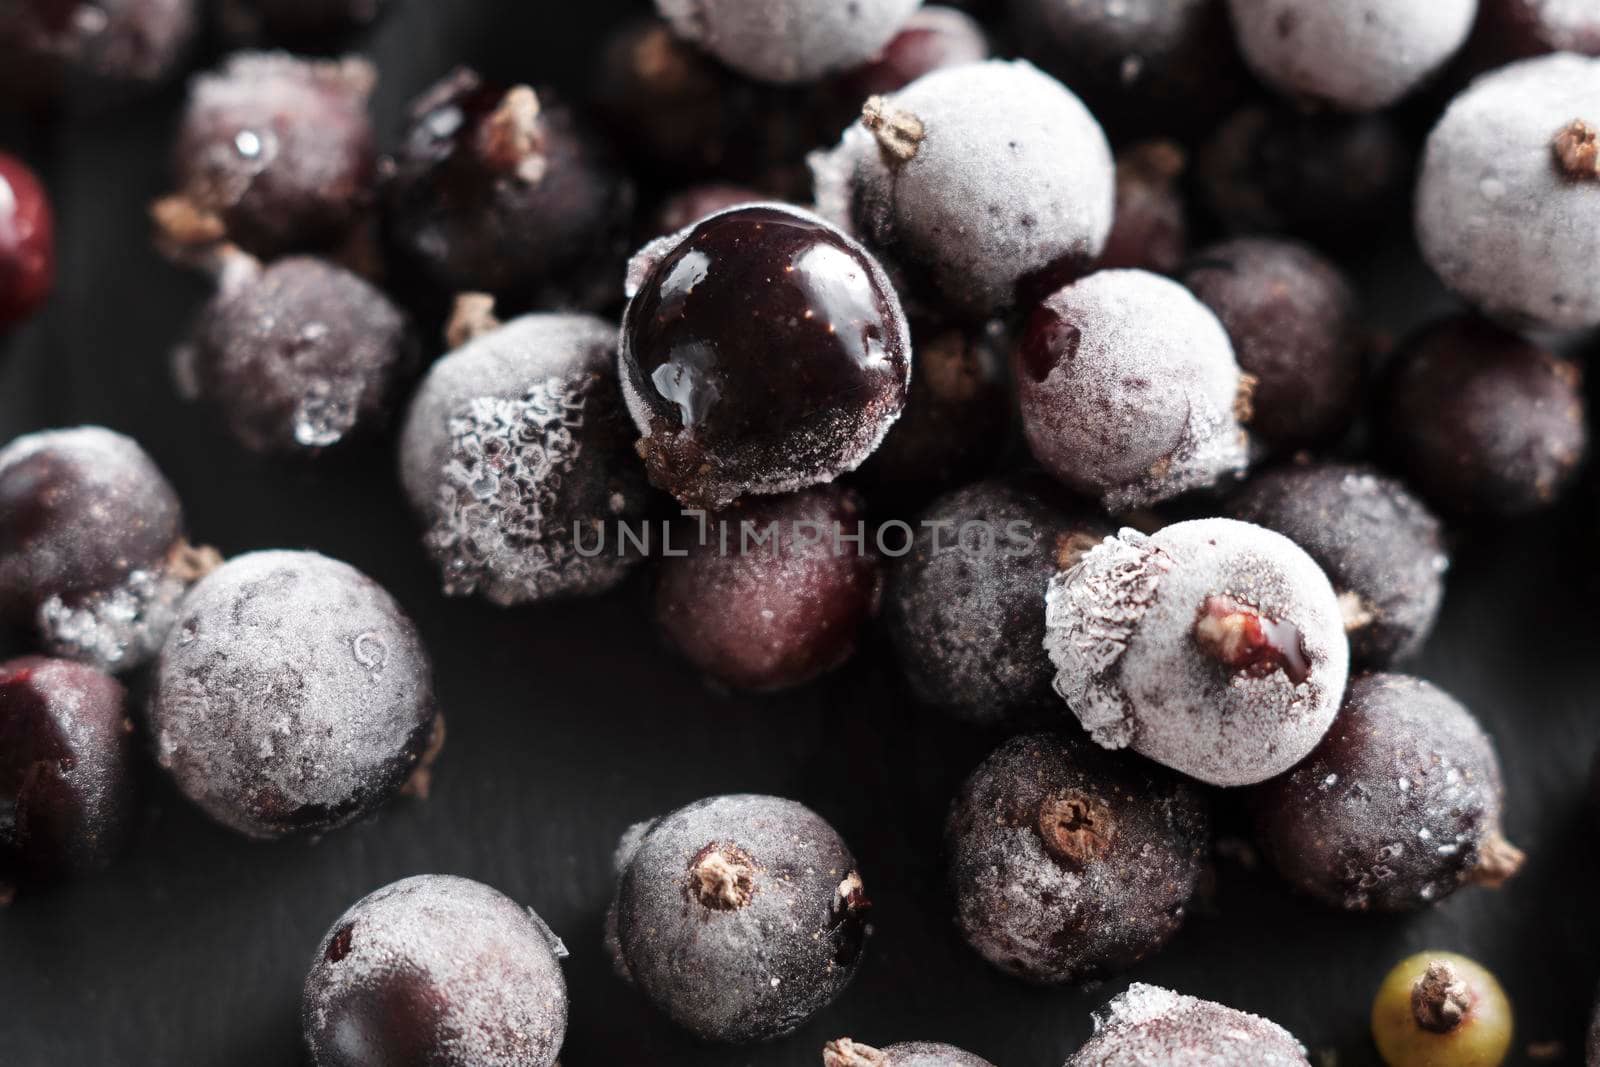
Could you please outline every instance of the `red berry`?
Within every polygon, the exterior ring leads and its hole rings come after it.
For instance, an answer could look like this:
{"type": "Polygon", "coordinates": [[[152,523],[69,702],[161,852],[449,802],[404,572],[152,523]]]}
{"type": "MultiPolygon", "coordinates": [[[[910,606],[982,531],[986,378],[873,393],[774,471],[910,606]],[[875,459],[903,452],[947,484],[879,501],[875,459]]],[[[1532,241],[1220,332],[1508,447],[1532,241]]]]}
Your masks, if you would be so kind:
{"type": "Polygon", "coordinates": [[[47,194],[37,177],[24,163],[12,156],[0,152],[0,328],[16,324],[30,317],[46,300],[54,285],[55,265],[53,217],[47,194]]]}

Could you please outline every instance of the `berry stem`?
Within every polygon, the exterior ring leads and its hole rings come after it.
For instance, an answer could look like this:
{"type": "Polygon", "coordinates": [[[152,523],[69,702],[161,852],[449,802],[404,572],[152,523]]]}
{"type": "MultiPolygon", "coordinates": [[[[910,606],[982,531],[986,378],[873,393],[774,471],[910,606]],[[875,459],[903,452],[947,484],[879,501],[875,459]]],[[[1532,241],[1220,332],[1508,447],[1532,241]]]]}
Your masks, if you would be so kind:
{"type": "Polygon", "coordinates": [[[692,889],[695,896],[702,905],[713,910],[724,911],[736,910],[748,904],[754,894],[755,865],[749,856],[735,846],[714,843],[701,850],[691,865],[692,889]]]}
{"type": "Polygon", "coordinates": [[[426,801],[431,793],[431,781],[433,768],[441,753],[446,739],[445,717],[442,712],[437,712],[434,717],[428,740],[415,768],[400,790],[400,795],[426,801]]]}
{"type": "Polygon", "coordinates": [[[1096,800],[1079,792],[1065,792],[1049,797],[1041,804],[1038,817],[1038,829],[1046,850],[1053,858],[1075,870],[1082,870],[1108,851],[1115,824],[1110,812],[1096,800]]]}
{"type": "Polygon", "coordinates": [[[1437,1034],[1449,1033],[1461,1024],[1471,1007],[1472,999],[1470,989],[1448,962],[1441,960],[1430,961],[1424,975],[1413,985],[1411,998],[1413,1013],[1418,1025],[1424,1029],[1437,1034]]]}
{"type": "Polygon", "coordinates": [[[1600,180],[1600,134],[1592,124],[1580,119],[1575,119],[1557,133],[1552,143],[1552,148],[1558,164],[1568,178],[1575,180],[1600,180]]]}
{"type": "Polygon", "coordinates": [[[881,1067],[888,1062],[888,1056],[879,1050],[853,1041],[847,1038],[842,1038],[824,1045],[823,1056],[823,1067],[881,1067]]]}
{"type": "Polygon", "coordinates": [[[457,349],[474,339],[499,328],[502,324],[495,314],[496,301],[493,296],[485,293],[467,292],[457,295],[445,332],[445,337],[448,347],[452,350],[457,349]]]}
{"type": "Polygon", "coordinates": [[[924,124],[917,116],[908,111],[894,107],[884,96],[872,96],[864,103],[861,120],[864,127],[874,135],[883,153],[891,164],[902,164],[915,158],[925,134],[924,124]]]}
{"type": "Polygon", "coordinates": [[[513,174],[528,184],[538,184],[546,170],[546,160],[540,151],[543,141],[540,120],[540,103],[534,89],[520,84],[506,92],[499,105],[484,121],[478,132],[476,147],[480,159],[492,170],[513,174]]]}
{"type": "Polygon", "coordinates": [[[1490,888],[1498,888],[1519,871],[1525,859],[1525,854],[1505,838],[1500,832],[1496,831],[1488,836],[1481,847],[1478,864],[1469,877],[1473,884],[1490,888]]]}

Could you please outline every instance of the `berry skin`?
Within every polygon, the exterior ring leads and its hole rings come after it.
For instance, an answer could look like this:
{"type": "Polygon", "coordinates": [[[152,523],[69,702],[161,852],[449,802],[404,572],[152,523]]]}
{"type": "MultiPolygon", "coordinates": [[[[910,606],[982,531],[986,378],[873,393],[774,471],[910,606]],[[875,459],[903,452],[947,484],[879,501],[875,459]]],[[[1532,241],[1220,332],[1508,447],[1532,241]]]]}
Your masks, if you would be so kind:
{"type": "Polygon", "coordinates": [[[1068,1060],[1065,1067],[1232,1067],[1247,1063],[1254,1067],[1310,1067],[1304,1049],[1289,1032],[1265,1018],[1146,984],[1136,983],[1095,1013],[1095,1035],[1068,1060]]]}
{"type": "Polygon", "coordinates": [[[978,319],[1039,298],[1092,264],[1104,247],[1114,211],[1114,166],[1104,133],[1081,101],[1059,83],[1025,62],[990,61],[934,71],[894,94],[870,99],[835,149],[811,157],[820,214],[856,232],[864,242],[934,292],[942,308],[978,319]]]}
{"type": "Polygon", "coordinates": [[[1349,651],[1337,599],[1325,576],[1305,553],[1282,535],[1231,519],[1207,519],[1174,524],[1148,537],[1129,529],[1103,542],[1051,581],[1046,596],[1046,649],[1057,669],[1056,690],[1096,742],[1107,748],[1127,748],[1213,786],[1253,785],[1286,771],[1315,749],[1337,713],[1346,683],[1349,651]]]}
{"type": "Polygon", "coordinates": [[[690,529],[674,551],[661,561],[655,601],[656,618],[666,639],[709,678],[738,689],[769,692],[802,684],[842,664],[855,653],[859,631],[878,609],[881,581],[878,558],[871,548],[842,540],[864,534],[862,506],[853,493],[833,487],[819,487],[784,497],[748,500],[743,506],[711,515],[702,544],[690,529]]]}
{"type": "Polygon", "coordinates": [[[1210,822],[1206,799],[1198,787],[1125,754],[1110,754],[1079,737],[1034,733],[1008,741],[975,770],[956,799],[945,830],[951,883],[957,904],[957,923],[968,943],[991,964],[1012,975],[1040,984],[1079,984],[1122,972],[1162,947],[1179,929],[1210,852],[1210,822]]]}
{"type": "Polygon", "coordinates": [[[1338,597],[1350,642],[1353,663],[1381,668],[1414,656],[1431,633],[1443,598],[1445,574],[1449,566],[1440,521],[1400,483],[1369,468],[1332,463],[1285,466],[1257,475],[1227,502],[1228,516],[1279,532],[1303,548],[1326,573],[1338,597]]]}
{"type": "Polygon", "coordinates": [[[502,606],[601,593],[617,585],[639,559],[623,552],[617,524],[636,525],[648,509],[648,487],[630,447],[633,435],[616,386],[616,329],[602,320],[582,314],[529,314],[475,336],[432,366],[413,400],[400,437],[401,479],[412,508],[426,528],[425,545],[441,569],[445,593],[454,596],[478,594],[502,606]]]}
{"type": "Polygon", "coordinates": [[[1117,155],[1115,220],[1096,269],[1139,269],[1164,274],[1176,273],[1187,252],[1188,226],[1183,195],[1178,183],[1187,163],[1183,149],[1170,141],[1154,141],[1137,144],[1117,155]]]}
{"type": "Polygon", "coordinates": [[[1516,59],[1528,58],[1553,52],[1568,52],[1600,57],[1600,11],[1585,3],[1564,3],[1559,0],[1481,0],[1478,22],[1471,43],[1471,53],[1480,70],[1489,70],[1516,59]]]}
{"type": "Polygon", "coordinates": [[[1236,362],[1231,343],[1215,316],[1178,283],[1141,271],[1101,271],[1055,292],[1034,312],[1017,346],[1016,369],[1024,433],[1034,456],[1047,471],[1073,490],[1098,499],[1113,512],[1148,506],[1244,473],[1249,460],[1248,439],[1239,417],[1247,413],[1249,384],[1236,362]]]}
{"type": "Polygon", "coordinates": [[[823,1067],[994,1067],[988,1061],[953,1046],[938,1043],[916,1042],[899,1043],[879,1049],[860,1044],[847,1038],[842,1038],[825,1045],[822,1056],[823,1067]]]}
{"type": "Polygon", "coordinates": [[[771,198],[758,191],[744,186],[721,183],[707,183],[690,187],[667,199],[658,210],[653,223],[652,239],[670,236],[694,225],[709,216],[734,208],[766,201],[771,198]]]}
{"type": "Polygon", "coordinates": [[[1374,1000],[1371,1018],[1372,1035],[1387,1067],[1498,1067],[1508,1056],[1513,1036],[1512,1008],[1500,984],[1486,968],[1465,956],[1447,952],[1421,952],[1402,961],[1386,976],[1374,1000]]]}
{"type": "MultiPolygon", "coordinates": [[[[913,13],[895,37],[885,44],[876,56],[860,66],[837,77],[828,88],[848,102],[852,111],[870,96],[896,92],[932,71],[987,60],[990,54],[989,41],[981,25],[970,16],[954,8],[929,4],[913,13]]],[[[846,122],[855,117],[851,113],[846,122]]]]}
{"type": "Polygon", "coordinates": [[[827,822],[797,802],[768,796],[730,795],[704,799],[628,831],[617,850],[618,890],[607,919],[609,945],[620,972],[676,1023],[702,1039],[738,1043],[767,1040],[790,1033],[839,995],[854,975],[868,931],[866,916],[870,907],[851,852],[827,822]]]}
{"type": "Polygon", "coordinates": [[[29,319],[47,300],[55,286],[55,247],[53,214],[47,193],[35,174],[17,157],[0,152],[0,331],[29,319]]]}
{"type": "Polygon", "coordinates": [[[5,0],[0,6],[0,107],[46,103],[65,97],[121,98],[131,89],[147,88],[169,78],[187,57],[201,19],[196,0],[94,0],[93,4],[50,0],[5,0]]]}
{"type": "Polygon", "coordinates": [[[309,455],[385,426],[400,390],[419,360],[405,315],[379,291],[360,277],[323,259],[290,256],[267,266],[240,252],[219,273],[219,290],[201,316],[190,343],[178,352],[177,375],[184,393],[218,407],[231,434],[250,451],[309,455]]]}
{"type": "Polygon", "coordinates": [[[656,9],[679,37],[692,43],[741,74],[759,81],[783,84],[814,82],[827,75],[852,68],[870,58],[894,37],[920,5],[921,0],[861,0],[843,5],[829,0],[774,0],[754,5],[745,0],[656,0],[656,9]]]}
{"type": "Polygon", "coordinates": [[[1252,71],[1272,88],[1297,101],[1353,112],[1377,111],[1395,104],[1443,66],[1464,45],[1477,13],[1478,0],[1437,0],[1421,5],[1408,0],[1365,0],[1330,5],[1319,0],[1228,0],[1239,45],[1252,71]]]}
{"type": "Polygon", "coordinates": [[[1577,330],[1600,324],[1600,179],[1592,131],[1600,125],[1600,59],[1569,55],[1554,55],[1509,65],[1479,79],[1453,101],[1427,139],[1415,200],[1416,234],[1425,258],[1444,283],[1490,317],[1534,329],[1577,330]]]}
{"type": "Polygon", "coordinates": [[[0,896],[14,879],[37,881],[104,868],[126,841],[133,814],[133,728],[125,713],[125,690],[116,681],[89,666],[32,656],[0,664],[0,896]]]}
{"type": "Polygon", "coordinates": [[[876,448],[905,405],[912,370],[909,330],[894,288],[878,263],[855,242],[817,217],[785,205],[767,204],[732,209],[645,247],[630,264],[630,302],[624,315],[620,353],[623,394],[642,439],[638,445],[653,483],[691,507],[720,507],[745,494],[782,493],[825,482],[857,467],[876,448]]]}
{"type": "Polygon", "coordinates": [[[1240,367],[1255,379],[1250,429],[1272,445],[1286,450],[1333,440],[1347,430],[1358,404],[1365,351],[1360,302],[1339,268],[1308,246],[1277,238],[1242,238],[1211,246],[1198,252],[1182,274],[1183,283],[1216,314],[1229,334],[1240,367]]]}
{"type": "Polygon", "coordinates": [[[567,950],[538,916],[486,885],[457,876],[423,875],[397,881],[363,898],[333,924],[317,949],[302,993],[302,1024],[313,1067],[393,1067],[402,1063],[437,1067],[552,1067],[561,1048],[568,1019],[568,998],[560,961],[567,950]]]}
{"type": "Polygon", "coordinates": [[[1435,324],[1410,341],[1391,364],[1382,399],[1380,425],[1387,442],[1387,452],[1420,492],[1443,510],[1460,515],[1514,516],[1551,506],[1571,484],[1587,453],[1588,437],[1580,366],[1481,319],[1458,317],[1435,324]]]}
{"type": "Polygon", "coordinates": [[[885,627],[910,688],[919,700],[965,721],[990,724],[1011,722],[1031,711],[1054,707],[1054,669],[1042,646],[1045,633],[1041,598],[1048,581],[1113,531],[1107,523],[1037,473],[979,482],[939,498],[920,517],[911,551],[891,562],[884,609],[885,627]]]}
{"type": "Polygon", "coordinates": [[[1257,838],[1268,858],[1291,885],[1330,905],[1354,911],[1407,911],[1432,905],[1468,882],[1498,886],[1519,868],[1523,856],[1499,833],[1503,789],[1493,744],[1467,710],[1432,684],[1402,675],[1370,674],[1353,679],[1340,716],[1316,750],[1291,772],[1258,788],[1251,799],[1257,816],[1257,838]]]}
{"type": "Polygon", "coordinates": [[[384,589],[350,566],[310,552],[268,551],[237,556],[200,581],[187,596],[156,668],[149,717],[159,760],[181,791],[215,820],[247,836],[263,839],[331,830],[369,814],[395,794],[431,757],[441,736],[428,659],[414,626],[384,589]]]}
{"type": "Polygon", "coordinates": [[[387,238],[400,257],[438,292],[483,291],[526,305],[597,307],[613,300],[626,249],[626,225],[633,205],[633,190],[600,142],[581,126],[570,108],[524,85],[509,87],[487,84],[474,72],[463,67],[433,86],[413,104],[400,149],[385,164],[384,201],[387,238]]]}

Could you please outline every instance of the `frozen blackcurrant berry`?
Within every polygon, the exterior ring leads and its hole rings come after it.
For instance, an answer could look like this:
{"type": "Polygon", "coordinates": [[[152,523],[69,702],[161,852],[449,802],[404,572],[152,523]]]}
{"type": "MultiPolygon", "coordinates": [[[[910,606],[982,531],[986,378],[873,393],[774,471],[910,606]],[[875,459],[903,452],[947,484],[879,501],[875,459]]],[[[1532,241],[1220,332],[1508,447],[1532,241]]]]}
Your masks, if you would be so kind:
{"type": "Polygon", "coordinates": [[[414,370],[419,357],[403,313],[378,290],[353,273],[324,260],[308,257],[288,257],[265,267],[249,255],[233,251],[218,274],[218,292],[200,318],[189,344],[178,350],[177,375],[184,392],[217,407],[232,435],[250,450],[269,453],[309,454],[385,425],[400,389],[414,370]]]}
{"type": "Polygon", "coordinates": [[[318,45],[341,39],[352,32],[370,25],[390,6],[390,0],[221,0],[221,19],[225,27],[234,37],[245,40],[265,38],[297,45],[318,45]]]}
{"type": "Polygon", "coordinates": [[[1409,658],[1419,650],[1433,629],[1444,593],[1444,577],[1449,565],[1439,521],[1400,483],[1366,467],[1321,463],[1286,466],[1257,475],[1227,503],[1230,517],[1272,529],[1296,542],[1323,568],[1338,596],[1355,664],[1382,667],[1409,658]]]}
{"type": "Polygon", "coordinates": [[[1403,911],[1434,904],[1468,882],[1498,885],[1517,871],[1523,856],[1500,835],[1502,789],[1499,766],[1492,743],[1468,711],[1442,691],[1419,679],[1393,674],[1366,674],[1353,680],[1341,714],[1317,749],[1291,772],[1254,791],[1258,841],[1269,858],[1291,885],[1329,904],[1351,910],[1403,911]]]}
{"type": "Polygon", "coordinates": [[[1426,497],[1445,510],[1459,514],[1516,515],[1551,505],[1568,488],[1585,456],[1588,438],[1580,367],[1510,332],[1473,317],[1458,317],[1435,324],[1408,343],[1391,365],[1380,419],[1391,458],[1426,497]]]}
{"type": "Polygon", "coordinates": [[[55,273],[54,224],[49,198],[34,172],[16,157],[0,152],[0,331],[31,317],[47,299],[54,287],[55,273]]]}
{"type": "Polygon", "coordinates": [[[125,713],[125,691],[115,680],[85,665],[39,657],[27,657],[0,664],[0,900],[17,880],[36,881],[103,868],[123,844],[133,816],[132,725],[125,713]]]}
{"type": "Polygon", "coordinates": [[[198,0],[95,0],[81,3],[64,0],[5,0],[0,11],[0,105],[46,103],[65,93],[86,94],[92,98],[107,97],[164,81],[178,69],[188,54],[200,20],[198,0]]]}
{"type": "Polygon", "coordinates": [[[1253,71],[1266,83],[1294,99],[1350,111],[1376,111],[1396,103],[1444,65],[1464,45],[1477,13],[1478,0],[1436,0],[1421,5],[1410,0],[1367,0],[1329,4],[1319,0],[1228,0],[1240,48],[1253,71]]]}
{"type": "Polygon", "coordinates": [[[178,246],[204,246],[225,238],[256,255],[270,257],[294,250],[332,246],[358,222],[370,198],[375,171],[374,139],[366,105],[377,74],[364,59],[324,62],[303,60],[279,53],[239,53],[219,70],[194,79],[175,151],[178,193],[155,204],[154,215],[165,240],[178,246]]]}
{"type": "Polygon", "coordinates": [[[880,590],[879,564],[864,523],[860,502],[852,493],[833,487],[821,487],[782,497],[752,499],[737,507],[711,515],[697,537],[691,526],[682,537],[687,543],[661,561],[656,597],[656,617],[666,638],[692,663],[714,680],[743,690],[770,691],[799,685],[843,663],[854,653],[860,628],[877,612],[880,590]]]}
{"type": "Polygon", "coordinates": [[[976,483],[938,499],[920,516],[911,550],[891,563],[885,601],[885,624],[911,691],[922,701],[967,721],[1001,723],[1025,712],[1052,707],[1054,670],[1044,650],[1043,593],[1050,579],[1110,533],[1110,526],[1087,508],[1070,500],[1043,475],[1026,474],[976,483]]]}
{"type": "Polygon", "coordinates": [[[1146,984],[1135,983],[1095,1014],[1095,1035],[1067,1061],[1066,1067],[1232,1067],[1247,1063],[1255,1067],[1311,1067],[1304,1050],[1289,1032],[1265,1018],[1146,984]]]}
{"type": "Polygon", "coordinates": [[[1508,1056],[1513,1036],[1512,1008],[1500,984],[1488,970],[1469,958],[1454,953],[1431,951],[1416,954],[1400,962],[1385,978],[1372,1004],[1371,1027],[1374,1040],[1387,1067],[1498,1067],[1508,1056]]]}
{"type": "Polygon", "coordinates": [[[440,292],[479,290],[539,306],[598,306],[613,300],[626,250],[626,228],[632,204],[632,189],[601,143],[582,127],[571,109],[524,85],[507,88],[486,83],[473,71],[461,68],[427,91],[414,103],[400,150],[385,165],[384,205],[387,234],[397,252],[440,292]]]}
{"type": "Polygon", "coordinates": [[[888,96],[870,98],[835,150],[813,155],[817,202],[823,215],[850,228],[913,277],[930,282],[948,307],[978,318],[1040,296],[1094,263],[1110,230],[1114,206],[1114,167],[1105,137],[1091,114],[1071,92],[1027,63],[991,61],[939,70],[888,96]]]}
{"type": "Polygon", "coordinates": [[[1338,267],[1306,245],[1276,238],[1243,238],[1208,247],[1196,254],[1183,273],[1183,283],[1217,315],[1229,335],[1240,367],[1255,379],[1250,429],[1271,444],[1287,450],[1335,439],[1348,428],[1358,401],[1365,353],[1359,303],[1356,294],[1338,267]]]}
{"type": "Polygon", "coordinates": [[[842,5],[831,0],[774,0],[754,5],[745,0],[656,0],[656,8],[681,38],[692,42],[735,70],[756,80],[784,84],[811,82],[866,61],[893,38],[919,6],[922,0],[856,0],[842,5]]]}
{"type": "Polygon", "coordinates": [[[386,591],[350,566],[310,552],[268,551],[236,557],[199,582],[187,596],[157,666],[149,715],[159,761],[172,775],[180,790],[218,822],[257,839],[329,830],[371,813],[401,788],[435,754],[433,742],[440,739],[429,660],[414,626],[386,591]]]}
{"type": "Polygon", "coordinates": [[[174,489],[135,441],[97,426],[23,435],[0,451],[0,616],[32,627],[50,653],[118,672],[143,664],[160,648],[175,617],[176,605],[189,584],[219,561],[214,550],[192,548],[184,538],[182,510],[174,489]]]}
{"type": "Polygon", "coordinates": [[[1017,348],[1016,367],[1024,433],[1036,460],[1071,489],[1099,499],[1112,511],[1143,507],[1244,474],[1249,459],[1249,441],[1240,421],[1249,413],[1250,379],[1242,374],[1226,331],[1211,312],[1178,283],[1141,271],[1101,271],[1053,293],[1033,314],[1017,348]]]}
{"type": "Polygon", "coordinates": [[[934,70],[987,60],[990,52],[988,39],[981,25],[969,15],[950,7],[930,5],[916,11],[877,55],[860,66],[835,78],[827,88],[842,99],[850,101],[847,122],[854,118],[862,102],[869,97],[896,92],[934,70]]]}
{"type": "Polygon", "coordinates": [[[1231,519],[1209,519],[1173,524],[1148,537],[1129,529],[1105,541],[1051,581],[1047,595],[1046,648],[1057,669],[1056,690],[1097,742],[1112,749],[1128,746],[1149,758],[1211,784],[1229,786],[1257,783],[1288,770],[1313,750],[1336,716],[1347,678],[1349,651],[1337,598],[1323,573],[1305,552],[1279,534],[1231,519]]]}
{"type": "Polygon", "coordinates": [[[1178,270],[1186,253],[1188,230],[1183,194],[1177,183],[1187,163],[1183,150],[1173,142],[1155,141],[1138,144],[1117,156],[1115,221],[1097,265],[1099,269],[1140,269],[1169,274],[1178,270]]]}
{"type": "Polygon", "coordinates": [[[1109,753],[1078,737],[1035,733],[1008,741],[975,770],[957,797],[947,823],[946,840],[958,925],[968,943],[991,964],[1010,974],[1041,984],[1083,983],[1121,972],[1162,947],[1180,928],[1210,851],[1210,821],[1201,789],[1128,754],[1109,753]]]}
{"type": "Polygon", "coordinates": [[[760,192],[744,186],[722,183],[708,183],[688,188],[668,198],[656,212],[651,238],[670,236],[692,226],[708,216],[733,208],[766,201],[771,198],[760,192]]]}
{"type": "MultiPolygon", "coordinates": [[[[508,605],[603,592],[617,584],[639,558],[626,550],[619,527],[641,518],[648,506],[646,481],[630,446],[633,434],[616,385],[616,329],[598,318],[572,314],[534,314],[498,326],[492,319],[478,324],[484,331],[434,365],[414,398],[400,438],[401,478],[412,507],[427,529],[424,542],[441,569],[447,595],[481,594],[493,603],[508,605]]],[[[464,299],[458,306],[459,326],[474,303],[464,299]]]]}
{"type": "Polygon", "coordinates": [[[630,301],[622,324],[621,359],[623,393],[642,440],[638,443],[653,483],[692,507],[720,506],[745,493],[778,493],[826,482],[856,467],[875,449],[905,405],[911,370],[910,333],[894,288],[874,258],[848,237],[817,217],[786,206],[769,204],[732,209],[647,246],[630,265],[630,301]]]}
{"type": "Polygon", "coordinates": [[[608,940],[619,970],[676,1023],[704,1039],[731,1042],[763,1041],[792,1032],[842,992],[853,977],[869,930],[866,920],[870,905],[850,851],[828,822],[795,801],[760,795],[729,795],[702,800],[627,831],[617,852],[619,884],[608,918],[608,940]]]}
{"type": "Polygon", "coordinates": [[[1574,330],[1600,324],[1600,186],[1600,157],[1594,130],[1600,127],[1600,60],[1571,55],[1555,55],[1514,64],[1477,80],[1451,104],[1429,136],[1416,192],[1416,233],[1425,258],[1446,284],[1490,316],[1535,328],[1574,330]]]}
{"type": "Polygon", "coordinates": [[[908,1042],[891,1045],[881,1049],[867,1046],[845,1037],[826,1044],[823,1050],[822,1059],[823,1067],[994,1067],[987,1060],[950,1045],[926,1042],[908,1042]]]}
{"type": "Polygon", "coordinates": [[[459,1067],[553,1067],[567,1028],[568,998],[560,961],[567,949],[537,915],[488,886],[459,876],[423,875],[397,881],[361,899],[333,924],[317,949],[302,994],[302,1026],[314,1067],[394,1067],[401,1064],[459,1067]]]}

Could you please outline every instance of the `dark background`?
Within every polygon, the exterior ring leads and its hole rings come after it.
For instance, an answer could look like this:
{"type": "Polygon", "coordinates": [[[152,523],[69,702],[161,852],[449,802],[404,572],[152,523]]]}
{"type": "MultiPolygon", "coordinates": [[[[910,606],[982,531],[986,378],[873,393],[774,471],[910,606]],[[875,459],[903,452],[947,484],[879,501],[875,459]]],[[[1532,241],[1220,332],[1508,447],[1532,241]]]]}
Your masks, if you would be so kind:
{"type": "MultiPolygon", "coordinates": [[[[445,871],[481,879],[535,908],[568,943],[572,1015],[563,1064],[817,1065],[824,1040],[949,1040],[1007,1067],[1055,1067],[1089,1032],[1089,1011],[1122,987],[1040,991],[990,971],[955,935],[942,885],[939,823],[954,788],[997,739],[939,721],[905,698],[880,647],[820,683],[777,698],[736,698],[712,692],[660,644],[646,613],[644,579],[603,600],[514,612],[441,598],[382,449],[297,467],[252,459],[173,395],[166,358],[206,290],[150,251],[143,207],[167,186],[165,157],[182,92],[171,88],[157,97],[54,125],[0,122],[0,143],[41,168],[57,202],[62,275],[48,313],[0,344],[0,441],[32,429],[97,422],[136,436],[184,496],[194,537],[230,554],[266,547],[310,547],[357,565],[390,588],[417,619],[432,650],[450,737],[430,802],[397,802],[372,822],[313,841],[253,844],[212,825],[148,769],[143,826],[132,852],[109,875],[22,898],[0,914],[0,1065],[292,1066],[300,1061],[298,990],[312,951],[330,921],[364,893],[407,874],[445,871]],[[795,1036],[770,1046],[707,1048],[678,1033],[612,974],[600,942],[613,845],[626,825],[708,794],[750,790],[796,797],[832,820],[857,852],[875,906],[875,933],[854,986],[795,1036]]],[[[1517,1008],[1519,1061],[1528,1042],[1560,1042],[1575,1063],[1599,968],[1595,844],[1585,807],[1586,769],[1598,735],[1595,510],[1587,488],[1560,515],[1474,532],[1462,541],[1439,633],[1414,669],[1465,699],[1499,740],[1508,784],[1508,835],[1530,854],[1524,873],[1500,893],[1467,889],[1422,916],[1342,916],[1287,894],[1268,873],[1222,858],[1214,891],[1173,944],[1132,976],[1268,1015],[1344,1067],[1375,1062],[1365,1028],[1370,995],[1389,966],[1408,952],[1439,947],[1474,955],[1500,974],[1517,1008]]],[[[375,106],[380,131],[392,138],[407,100],[459,61],[504,78],[584,86],[602,33],[634,5],[618,0],[567,4],[408,1],[364,43],[383,71],[375,106]]],[[[1446,301],[1403,250],[1360,268],[1379,321],[1399,333],[1446,301]]]]}

